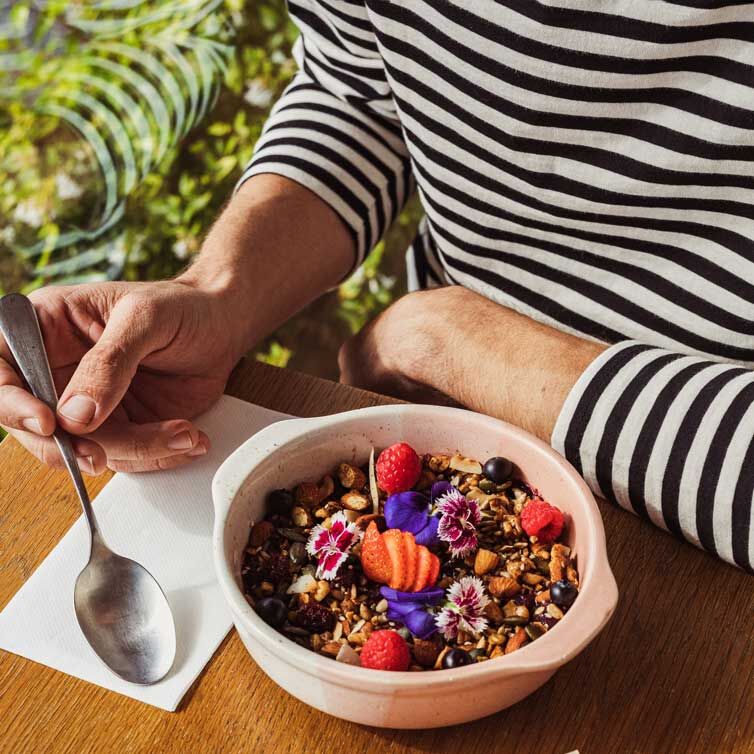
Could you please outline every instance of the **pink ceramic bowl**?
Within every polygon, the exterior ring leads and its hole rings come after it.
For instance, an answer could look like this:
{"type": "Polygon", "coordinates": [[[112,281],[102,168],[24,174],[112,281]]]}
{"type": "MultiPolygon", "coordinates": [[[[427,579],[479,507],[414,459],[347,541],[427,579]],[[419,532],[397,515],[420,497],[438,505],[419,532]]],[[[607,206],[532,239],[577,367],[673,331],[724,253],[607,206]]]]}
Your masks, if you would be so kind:
{"type": "Polygon", "coordinates": [[[545,683],[555,671],[582,651],[608,621],[617,603],[617,586],[608,564],[602,520],[590,490],[569,464],[544,443],[525,432],[501,421],[463,410],[421,405],[399,405],[375,407],[313,419],[294,419],[271,425],[247,441],[223,463],[212,482],[215,509],[214,552],[216,572],[242,641],[257,663],[278,685],[302,701],[332,715],[363,724],[394,728],[426,728],[444,726],[474,720],[513,705],[545,683]],[[545,498],[568,513],[568,543],[577,556],[582,588],[573,607],[555,628],[536,641],[511,654],[471,666],[423,673],[378,671],[342,664],[300,647],[264,623],[246,601],[241,590],[240,567],[251,524],[263,517],[266,494],[273,489],[320,477],[342,461],[365,463],[372,447],[380,448],[405,440],[420,452],[459,452],[481,460],[500,454],[511,459],[545,498]]]}

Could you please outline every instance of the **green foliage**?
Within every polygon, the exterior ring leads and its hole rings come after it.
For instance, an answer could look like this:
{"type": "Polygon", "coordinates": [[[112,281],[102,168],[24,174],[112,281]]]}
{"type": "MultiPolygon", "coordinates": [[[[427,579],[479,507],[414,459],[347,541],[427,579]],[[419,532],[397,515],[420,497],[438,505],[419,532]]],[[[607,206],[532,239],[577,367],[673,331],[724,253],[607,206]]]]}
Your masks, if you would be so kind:
{"type": "MultiPolygon", "coordinates": [[[[52,282],[76,282],[111,279],[144,280],[173,276],[198,252],[203,238],[232,191],[241,169],[248,162],[270,107],[295,72],[290,50],[298,32],[287,19],[284,0],[151,0],[140,3],[101,2],[89,4],[26,1],[15,3],[6,24],[0,23],[0,55],[11,73],[0,83],[0,259],[0,291],[27,290],[52,282]],[[98,147],[92,131],[103,135],[104,149],[98,147]]],[[[343,338],[356,331],[402,291],[402,255],[422,210],[414,201],[358,271],[333,294],[328,295],[261,345],[259,359],[281,366],[289,364],[333,377],[334,354],[343,338]]]]}

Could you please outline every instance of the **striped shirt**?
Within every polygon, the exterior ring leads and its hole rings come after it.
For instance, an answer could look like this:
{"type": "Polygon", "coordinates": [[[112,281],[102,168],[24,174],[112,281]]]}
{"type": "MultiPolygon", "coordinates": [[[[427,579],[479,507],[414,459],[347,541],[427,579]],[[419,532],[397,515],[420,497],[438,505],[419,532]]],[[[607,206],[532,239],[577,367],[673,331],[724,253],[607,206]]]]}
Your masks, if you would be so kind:
{"type": "Polygon", "coordinates": [[[336,210],[353,233],[360,259],[380,238],[416,185],[427,214],[408,254],[410,283],[415,287],[459,284],[552,327],[611,345],[582,375],[563,407],[551,441],[581,472],[596,493],[749,571],[754,567],[754,246],[754,2],[715,0],[591,0],[290,0],[290,11],[302,33],[295,50],[300,70],[273,111],[242,180],[264,171],[281,174],[308,186],[336,210]]]}

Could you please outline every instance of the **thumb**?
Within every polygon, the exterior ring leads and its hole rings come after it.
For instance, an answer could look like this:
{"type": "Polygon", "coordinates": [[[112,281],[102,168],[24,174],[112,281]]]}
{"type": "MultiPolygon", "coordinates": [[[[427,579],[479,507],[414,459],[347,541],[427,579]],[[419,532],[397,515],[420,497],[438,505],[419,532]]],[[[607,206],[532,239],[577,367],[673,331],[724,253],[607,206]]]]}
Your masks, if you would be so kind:
{"type": "Polygon", "coordinates": [[[76,434],[87,434],[97,429],[108,417],[121,401],[141,361],[158,346],[159,328],[155,327],[156,309],[150,299],[131,294],[123,297],[114,307],[100,338],[82,358],[59,400],[57,412],[60,424],[65,429],[76,434]]]}

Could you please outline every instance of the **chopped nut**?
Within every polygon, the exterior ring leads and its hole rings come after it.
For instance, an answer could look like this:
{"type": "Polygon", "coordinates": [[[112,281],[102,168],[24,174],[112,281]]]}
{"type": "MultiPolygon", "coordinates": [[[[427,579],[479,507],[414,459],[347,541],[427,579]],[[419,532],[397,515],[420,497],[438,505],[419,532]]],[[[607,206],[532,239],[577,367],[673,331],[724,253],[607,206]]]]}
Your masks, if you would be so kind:
{"type": "Polygon", "coordinates": [[[261,521],[255,524],[254,524],[251,530],[249,544],[253,547],[258,547],[264,544],[274,531],[274,525],[268,521],[261,521]]]}
{"type": "Polygon", "coordinates": [[[502,576],[491,578],[488,585],[488,591],[494,596],[506,598],[511,597],[521,592],[521,586],[515,579],[502,576]]]}
{"type": "Polygon", "coordinates": [[[320,651],[325,654],[335,657],[339,654],[342,644],[338,641],[330,641],[323,645],[320,651]]]}
{"type": "Polygon", "coordinates": [[[443,641],[436,633],[431,639],[423,640],[415,638],[413,643],[412,650],[413,655],[417,663],[424,667],[432,667],[437,659],[443,645],[443,641]]]}
{"type": "Polygon", "coordinates": [[[383,598],[375,605],[375,611],[378,613],[385,613],[389,607],[387,600],[383,598]]]}
{"type": "Polygon", "coordinates": [[[321,501],[318,488],[316,484],[312,482],[303,482],[296,486],[294,494],[296,502],[300,505],[315,505],[321,501]]]}
{"type": "Polygon", "coordinates": [[[440,473],[445,471],[449,468],[450,457],[446,455],[430,455],[426,455],[424,460],[426,465],[428,466],[430,470],[436,473],[440,473]]]}
{"type": "Polygon", "coordinates": [[[502,622],[504,615],[498,603],[494,601],[489,601],[483,612],[492,625],[498,625],[502,622]]]}
{"type": "Polygon", "coordinates": [[[524,583],[531,586],[535,586],[542,583],[546,581],[545,577],[540,574],[536,573],[524,573],[521,578],[524,583]]]}
{"type": "Polygon", "coordinates": [[[495,658],[504,654],[503,650],[501,646],[495,646],[492,650],[489,655],[490,660],[491,659],[495,658]]]}
{"type": "Polygon", "coordinates": [[[357,666],[361,664],[359,655],[352,647],[347,644],[342,644],[335,659],[340,662],[357,666]]]}
{"type": "Polygon", "coordinates": [[[563,618],[564,614],[560,608],[553,603],[549,603],[546,608],[546,613],[551,617],[559,620],[563,618]]]}
{"type": "Polygon", "coordinates": [[[323,580],[317,581],[317,586],[316,590],[314,594],[314,598],[317,602],[321,602],[330,592],[330,586],[328,582],[323,580]]]}
{"type": "Polygon", "coordinates": [[[472,474],[482,474],[482,467],[480,463],[472,459],[456,453],[449,459],[449,467],[454,470],[472,474]]]}
{"type": "Polygon", "coordinates": [[[339,640],[343,634],[343,625],[341,622],[337,622],[335,627],[333,631],[333,640],[339,640]]]}
{"type": "Polygon", "coordinates": [[[547,589],[538,593],[535,597],[535,601],[539,604],[546,603],[550,601],[550,593],[549,589],[547,589]]]}
{"type": "Polygon", "coordinates": [[[366,476],[361,469],[353,465],[346,463],[341,463],[337,469],[337,475],[342,486],[348,489],[363,489],[366,484],[366,476]]]}
{"type": "Polygon", "coordinates": [[[343,506],[348,509],[354,511],[363,511],[370,507],[371,507],[371,502],[365,494],[352,490],[350,490],[343,495],[340,500],[343,506]]]}
{"type": "Polygon", "coordinates": [[[521,627],[517,627],[516,631],[508,640],[505,649],[505,655],[518,649],[528,641],[528,637],[525,630],[521,627]]]}
{"type": "Polygon", "coordinates": [[[500,559],[499,555],[496,553],[481,547],[477,552],[474,562],[474,572],[478,575],[483,575],[495,569],[499,563],[500,559]]]}
{"type": "Polygon", "coordinates": [[[294,506],[291,511],[291,519],[296,526],[303,527],[311,526],[312,519],[308,511],[304,508],[300,506],[294,506]]]}
{"type": "Polygon", "coordinates": [[[299,594],[315,592],[318,587],[318,583],[312,575],[308,573],[302,573],[290,586],[285,593],[290,594],[299,594]]]}
{"type": "Polygon", "coordinates": [[[566,574],[566,570],[568,563],[568,558],[570,554],[570,548],[561,544],[554,544],[551,549],[550,572],[550,580],[553,582],[558,581],[564,578],[566,574]]]}
{"type": "Polygon", "coordinates": [[[359,615],[365,620],[370,620],[372,616],[371,610],[369,608],[365,603],[361,603],[359,610],[359,615]]]}

